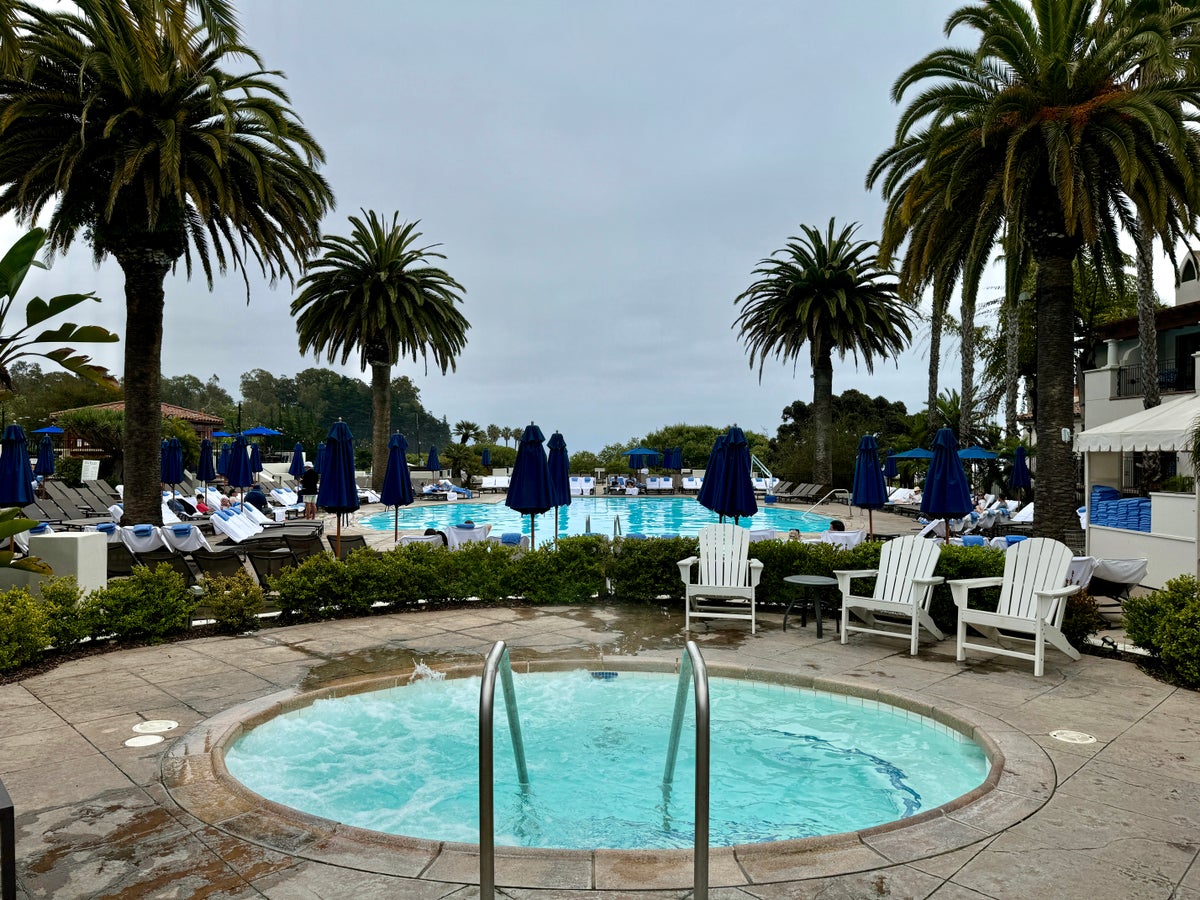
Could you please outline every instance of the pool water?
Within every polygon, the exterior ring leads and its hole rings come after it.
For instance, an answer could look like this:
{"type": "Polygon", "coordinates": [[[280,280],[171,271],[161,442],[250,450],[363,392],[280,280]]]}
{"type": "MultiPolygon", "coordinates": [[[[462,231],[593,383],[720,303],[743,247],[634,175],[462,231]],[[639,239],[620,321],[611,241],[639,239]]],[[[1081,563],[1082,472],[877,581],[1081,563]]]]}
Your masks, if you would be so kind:
{"type": "MultiPolygon", "coordinates": [[[[690,496],[667,497],[574,497],[571,505],[559,508],[559,535],[580,535],[587,532],[589,523],[591,532],[612,537],[615,522],[619,517],[622,534],[637,533],[653,536],[668,534],[695,536],[703,526],[718,522],[718,517],[690,496]]],[[[521,515],[503,504],[455,501],[399,509],[399,528],[405,530],[433,528],[441,530],[469,519],[478,524],[491,523],[493,535],[511,532],[530,533],[530,517],[521,515]]],[[[802,532],[821,532],[828,528],[830,518],[794,509],[762,504],[754,517],[741,519],[739,524],[752,529],[798,530],[802,532]]],[[[392,530],[395,512],[388,510],[360,517],[360,525],[380,530],[392,530]]],[[[537,517],[536,529],[539,544],[553,540],[555,515],[552,511],[537,517]]]]}
{"type": "MultiPolygon", "coordinates": [[[[922,716],[882,704],[799,688],[715,677],[711,681],[711,843],[716,847],[852,831],[914,815],[964,794],[984,782],[989,764],[980,747],[959,733],[922,716]]],[[[694,839],[694,720],[690,698],[672,790],[665,794],[662,783],[677,679],[674,675],[624,672],[604,680],[579,671],[516,675],[516,694],[530,776],[528,788],[518,785],[501,690],[496,693],[496,841],[503,846],[640,849],[690,847],[694,839]]],[[[230,774],[266,798],[326,818],[369,829],[433,840],[478,843],[478,678],[418,681],[403,687],[323,700],[260,724],[225,751],[230,774]]]]}

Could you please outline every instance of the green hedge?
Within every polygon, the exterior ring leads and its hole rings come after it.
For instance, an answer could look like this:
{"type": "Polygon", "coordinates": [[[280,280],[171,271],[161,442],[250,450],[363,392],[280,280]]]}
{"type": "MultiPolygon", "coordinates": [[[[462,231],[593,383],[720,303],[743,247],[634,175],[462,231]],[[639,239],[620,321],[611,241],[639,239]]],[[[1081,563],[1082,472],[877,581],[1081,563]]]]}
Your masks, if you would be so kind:
{"type": "Polygon", "coordinates": [[[1177,684],[1193,688],[1200,687],[1200,584],[1194,576],[1181,576],[1167,582],[1163,589],[1146,596],[1130,598],[1123,603],[1127,638],[1147,651],[1160,661],[1168,678],[1177,684]]]}

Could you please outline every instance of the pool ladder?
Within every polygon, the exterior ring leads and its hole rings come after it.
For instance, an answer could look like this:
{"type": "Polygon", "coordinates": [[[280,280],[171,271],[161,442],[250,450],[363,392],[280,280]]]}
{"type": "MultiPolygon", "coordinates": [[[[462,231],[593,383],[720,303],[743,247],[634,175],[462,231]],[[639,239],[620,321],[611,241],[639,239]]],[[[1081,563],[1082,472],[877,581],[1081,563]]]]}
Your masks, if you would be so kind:
{"type": "MultiPolygon", "coordinates": [[[[479,853],[481,900],[493,900],[495,893],[494,774],[494,744],[493,739],[495,684],[498,675],[501,681],[519,781],[522,786],[528,786],[529,780],[512,676],[511,663],[505,643],[498,640],[489,653],[485,663],[481,687],[479,724],[480,818],[479,853]]],[[[696,642],[688,641],[681,662],[663,782],[664,810],[669,797],[676,764],[689,683],[693,686],[696,719],[695,826],[693,900],[708,900],[710,750],[709,743],[710,724],[708,680],[706,667],[696,642]]]]}

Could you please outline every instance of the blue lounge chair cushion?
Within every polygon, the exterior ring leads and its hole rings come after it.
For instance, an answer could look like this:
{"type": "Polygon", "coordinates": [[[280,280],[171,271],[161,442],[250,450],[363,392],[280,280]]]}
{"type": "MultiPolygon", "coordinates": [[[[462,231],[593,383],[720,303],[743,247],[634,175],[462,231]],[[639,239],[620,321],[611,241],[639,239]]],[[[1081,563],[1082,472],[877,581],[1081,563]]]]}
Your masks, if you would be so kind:
{"type": "Polygon", "coordinates": [[[1024,540],[1026,539],[1026,535],[1009,535],[1005,537],[1009,546],[1024,540]]]}
{"type": "Polygon", "coordinates": [[[148,524],[139,524],[133,526],[133,534],[140,537],[150,535],[152,532],[153,526],[148,524]]]}
{"type": "Polygon", "coordinates": [[[30,529],[29,533],[33,535],[38,535],[46,533],[49,527],[48,523],[43,522],[30,529]]]}
{"type": "Polygon", "coordinates": [[[117,527],[115,523],[101,523],[96,526],[98,532],[110,535],[115,532],[117,527]]]}
{"type": "Polygon", "coordinates": [[[974,535],[967,535],[962,538],[963,546],[971,546],[980,547],[985,546],[986,542],[984,536],[974,535]]]}
{"type": "Polygon", "coordinates": [[[179,537],[186,537],[190,535],[193,526],[186,524],[173,524],[171,527],[174,534],[179,537]]]}
{"type": "Polygon", "coordinates": [[[502,533],[500,540],[501,544],[507,545],[520,546],[522,535],[519,533],[502,533]]]}
{"type": "Polygon", "coordinates": [[[474,523],[463,523],[456,526],[460,529],[467,530],[474,529],[475,527],[474,523]]]}

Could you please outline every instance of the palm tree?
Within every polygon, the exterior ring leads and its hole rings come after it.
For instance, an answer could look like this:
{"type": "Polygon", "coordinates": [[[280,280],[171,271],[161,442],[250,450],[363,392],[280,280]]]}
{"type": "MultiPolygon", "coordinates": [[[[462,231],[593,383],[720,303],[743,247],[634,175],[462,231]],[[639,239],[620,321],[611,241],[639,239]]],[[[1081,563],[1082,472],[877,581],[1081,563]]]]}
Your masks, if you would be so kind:
{"type": "Polygon", "coordinates": [[[342,365],[358,350],[362,369],[371,368],[373,413],[372,478],[374,489],[381,490],[386,467],[390,429],[390,373],[402,355],[431,361],[444,373],[456,367],[456,357],[464,347],[469,324],[455,305],[461,301],[462,286],[442,269],[429,265],[430,260],[446,258],[430,246],[418,246],[417,222],[400,224],[396,213],[389,225],[375,213],[363,211],[366,219],[351,216],[351,236],[323,237],[319,244],[320,255],[311,260],[297,286],[300,290],[290,309],[296,319],[301,353],[325,353],[331,364],[339,357],[342,365]]]}
{"type": "Polygon", "coordinates": [[[489,424],[485,429],[488,442],[494,445],[500,440],[502,433],[500,426],[493,424],[489,424]]]}
{"type": "Polygon", "coordinates": [[[465,420],[461,420],[452,427],[452,434],[458,436],[460,444],[465,446],[468,442],[481,440],[486,436],[484,430],[476,423],[465,420]]]}
{"type": "Polygon", "coordinates": [[[881,178],[888,208],[881,250],[885,259],[907,239],[900,284],[909,289],[924,284],[937,271],[955,267],[965,279],[976,276],[1006,228],[1036,265],[1037,373],[1036,425],[1039,437],[1038,533],[1058,537],[1073,528],[1076,479],[1071,443],[1058,437],[1074,431],[1074,373],[1072,345],[1074,261],[1086,250],[1096,258],[1116,259],[1121,229],[1132,231],[1134,212],[1171,247],[1194,217],[1197,191],[1194,174],[1200,164],[1200,143],[1187,121],[1200,99],[1200,83],[1188,70],[1172,74],[1148,89],[1127,84],[1127,77],[1151,52],[1153,41],[1174,41],[1178,53],[1191,33],[1158,16],[1133,15],[1117,2],[1103,8],[1096,0],[1035,0],[1028,6],[1005,0],[984,0],[958,9],[947,19],[947,35],[962,25],[979,33],[976,49],[945,48],[934,51],[902,74],[892,90],[897,103],[915,85],[922,89],[901,115],[894,145],[874,161],[867,186],[881,178]]]}
{"type": "Polygon", "coordinates": [[[804,238],[790,237],[787,246],[760,262],[754,273],[759,278],[734,301],[743,306],[734,324],[749,351],[751,369],[758,365],[760,378],[768,355],[797,364],[803,345],[808,344],[814,382],[814,480],[823,484],[832,482],[832,458],[831,454],[833,353],[843,360],[848,352],[858,362],[860,354],[868,372],[873,372],[875,359],[897,354],[911,338],[910,322],[914,311],[899,300],[893,273],[878,266],[873,242],[853,240],[858,224],[848,225],[835,234],[835,221],[831,218],[825,235],[812,226],[801,226],[804,238]]]}
{"type": "Polygon", "coordinates": [[[233,25],[211,32],[188,16],[189,8],[214,9],[213,3],[178,0],[77,0],[70,14],[20,4],[16,24],[22,60],[19,70],[0,77],[0,214],[14,213],[20,222],[34,222],[49,208],[46,224],[50,251],[65,252],[82,231],[98,262],[112,255],[125,275],[126,516],[134,521],[160,522],[159,466],[161,351],[165,279],[182,257],[187,273],[197,261],[211,288],[213,271],[241,270],[252,260],[271,278],[290,277],[292,264],[306,255],[315,242],[320,218],[333,202],[330,188],[313,168],[323,160],[322,151],[291,110],[275,74],[264,70],[256,53],[237,42],[233,25]],[[234,75],[226,67],[235,57],[251,71],[234,75]]]}

